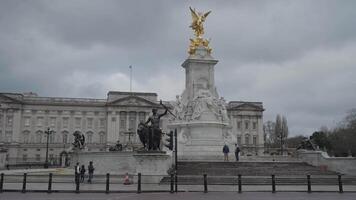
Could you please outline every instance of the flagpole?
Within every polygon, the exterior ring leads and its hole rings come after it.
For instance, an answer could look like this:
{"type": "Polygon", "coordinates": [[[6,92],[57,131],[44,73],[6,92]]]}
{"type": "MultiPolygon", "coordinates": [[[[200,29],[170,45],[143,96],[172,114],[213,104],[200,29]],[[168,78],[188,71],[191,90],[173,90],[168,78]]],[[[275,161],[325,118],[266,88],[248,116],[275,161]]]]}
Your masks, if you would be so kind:
{"type": "Polygon", "coordinates": [[[129,66],[130,70],[130,94],[132,91],[132,66],[131,65],[129,66]]]}

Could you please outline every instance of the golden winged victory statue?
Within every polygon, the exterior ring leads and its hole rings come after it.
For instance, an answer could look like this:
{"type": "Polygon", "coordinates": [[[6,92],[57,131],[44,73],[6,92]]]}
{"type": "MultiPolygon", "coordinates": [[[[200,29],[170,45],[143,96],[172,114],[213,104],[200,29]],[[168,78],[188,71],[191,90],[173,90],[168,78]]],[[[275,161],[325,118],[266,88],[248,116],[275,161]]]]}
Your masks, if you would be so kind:
{"type": "Polygon", "coordinates": [[[209,54],[210,54],[212,50],[209,46],[209,40],[203,38],[202,35],[204,34],[204,30],[203,23],[204,23],[206,18],[211,12],[211,11],[204,13],[197,12],[196,10],[189,7],[191,12],[192,18],[192,24],[189,26],[193,29],[195,37],[194,39],[190,39],[191,42],[189,48],[188,53],[191,55],[195,53],[197,47],[202,46],[206,48],[209,54]]]}

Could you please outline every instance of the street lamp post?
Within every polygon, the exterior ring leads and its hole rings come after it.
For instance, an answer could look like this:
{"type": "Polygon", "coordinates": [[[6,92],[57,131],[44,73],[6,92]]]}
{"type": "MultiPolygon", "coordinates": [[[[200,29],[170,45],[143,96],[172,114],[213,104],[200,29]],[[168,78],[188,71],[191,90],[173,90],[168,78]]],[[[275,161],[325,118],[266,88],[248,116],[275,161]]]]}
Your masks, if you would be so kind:
{"type": "Polygon", "coordinates": [[[50,134],[52,134],[55,132],[52,130],[50,130],[49,126],[48,129],[44,132],[47,136],[46,149],[46,156],[45,161],[44,168],[48,168],[48,152],[49,138],[50,134]]]}

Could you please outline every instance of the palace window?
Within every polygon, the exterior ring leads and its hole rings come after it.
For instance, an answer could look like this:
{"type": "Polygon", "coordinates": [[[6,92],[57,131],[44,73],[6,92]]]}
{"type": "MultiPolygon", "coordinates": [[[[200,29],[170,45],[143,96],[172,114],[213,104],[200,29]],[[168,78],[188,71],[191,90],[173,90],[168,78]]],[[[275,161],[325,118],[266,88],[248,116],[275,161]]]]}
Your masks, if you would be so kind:
{"type": "Polygon", "coordinates": [[[2,113],[0,113],[0,128],[2,128],[3,122],[2,123],[3,116],[2,118],[2,113]]]}
{"type": "Polygon", "coordinates": [[[249,129],[249,122],[247,121],[245,121],[245,128],[246,130],[249,129]]]}
{"type": "Polygon", "coordinates": [[[87,135],[87,141],[89,144],[93,142],[92,140],[93,136],[93,133],[91,132],[89,132],[85,135],[87,135]]]}
{"type": "Polygon", "coordinates": [[[13,123],[13,117],[11,116],[7,116],[7,127],[12,127],[13,123]]]}
{"type": "Polygon", "coordinates": [[[237,124],[237,129],[241,130],[241,121],[238,121],[237,124]]]}
{"type": "Polygon", "coordinates": [[[75,126],[76,128],[80,128],[81,126],[81,118],[77,117],[76,119],[75,117],[75,126]]]}
{"type": "Polygon", "coordinates": [[[36,143],[41,143],[42,141],[42,134],[39,130],[36,134],[36,143]]]}
{"type": "Polygon", "coordinates": [[[105,126],[105,119],[103,118],[101,118],[99,124],[100,128],[104,128],[105,126]]]}
{"type": "Polygon", "coordinates": [[[241,136],[238,136],[237,138],[237,142],[240,147],[242,143],[241,140],[241,136]]]}
{"type": "Polygon", "coordinates": [[[68,141],[68,133],[67,132],[63,132],[62,137],[62,141],[65,145],[68,141]]]}
{"type": "Polygon", "coordinates": [[[93,118],[87,118],[87,128],[92,129],[93,127],[93,118]]]}
{"type": "Polygon", "coordinates": [[[3,140],[2,130],[0,130],[0,142],[4,141],[3,140]]]}
{"type": "Polygon", "coordinates": [[[64,117],[63,120],[63,126],[64,128],[68,128],[68,117],[64,117]]]}
{"type": "Polygon", "coordinates": [[[24,120],[24,126],[28,127],[29,125],[30,127],[30,117],[25,117],[24,120]]]}
{"type": "Polygon", "coordinates": [[[257,126],[257,122],[253,122],[253,129],[256,130],[257,126]]]}
{"type": "Polygon", "coordinates": [[[49,135],[49,143],[54,143],[55,141],[55,133],[53,133],[49,135]]]}
{"type": "Polygon", "coordinates": [[[99,136],[99,140],[100,144],[104,144],[105,142],[105,133],[100,133],[99,136]]]}
{"type": "Polygon", "coordinates": [[[37,126],[39,127],[43,126],[43,117],[38,117],[37,120],[37,126]]]}
{"type": "Polygon", "coordinates": [[[27,131],[26,130],[23,134],[23,142],[25,143],[29,143],[29,132],[27,131]]]}
{"type": "Polygon", "coordinates": [[[130,112],[129,115],[129,131],[134,131],[136,127],[136,112],[130,112]]]}
{"type": "Polygon", "coordinates": [[[257,136],[253,136],[253,145],[257,145],[257,136]]]}
{"type": "Polygon", "coordinates": [[[55,117],[51,117],[50,120],[50,125],[51,127],[55,127],[56,122],[56,118],[55,117]]]}
{"type": "Polygon", "coordinates": [[[250,137],[247,133],[245,136],[245,144],[248,145],[250,144],[250,137]]]}
{"type": "Polygon", "coordinates": [[[126,112],[120,112],[120,129],[122,130],[126,130],[126,112]]]}

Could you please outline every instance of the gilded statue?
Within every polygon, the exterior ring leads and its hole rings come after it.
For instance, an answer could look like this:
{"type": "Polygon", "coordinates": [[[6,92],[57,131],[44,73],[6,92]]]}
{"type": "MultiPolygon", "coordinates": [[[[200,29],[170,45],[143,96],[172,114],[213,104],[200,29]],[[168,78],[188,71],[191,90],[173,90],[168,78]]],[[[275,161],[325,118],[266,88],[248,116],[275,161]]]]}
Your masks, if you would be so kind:
{"type": "Polygon", "coordinates": [[[189,7],[191,12],[192,18],[192,24],[189,26],[194,30],[196,38],[202,38],[200,37],[204,34],[204,30],[203,23],[204,23],[206,18],[211,12],[211,11],[204,13],[196,12],[194,8],[193,10],[191,7],[189,7]]]}
{"type": "Polygon", "coordinates": [[[204,13],[197,12],[196,10],[189,7],[191,12],[192,18],[192,23],[189,27],[193,29],[195,37],[194,39],[190,39],[191,42],[189,48],[188,53],[192,55],[193,53],[194,55],[197,48],[197,47],[202,46],[207,50],[209,54],[210,54],[212,50],[209,46],[209,40],[203,38],[202,35],[204,34],[204,30],[203,23],[204,23],[206,18],[211,12],[211,11],[204,13]]]}

